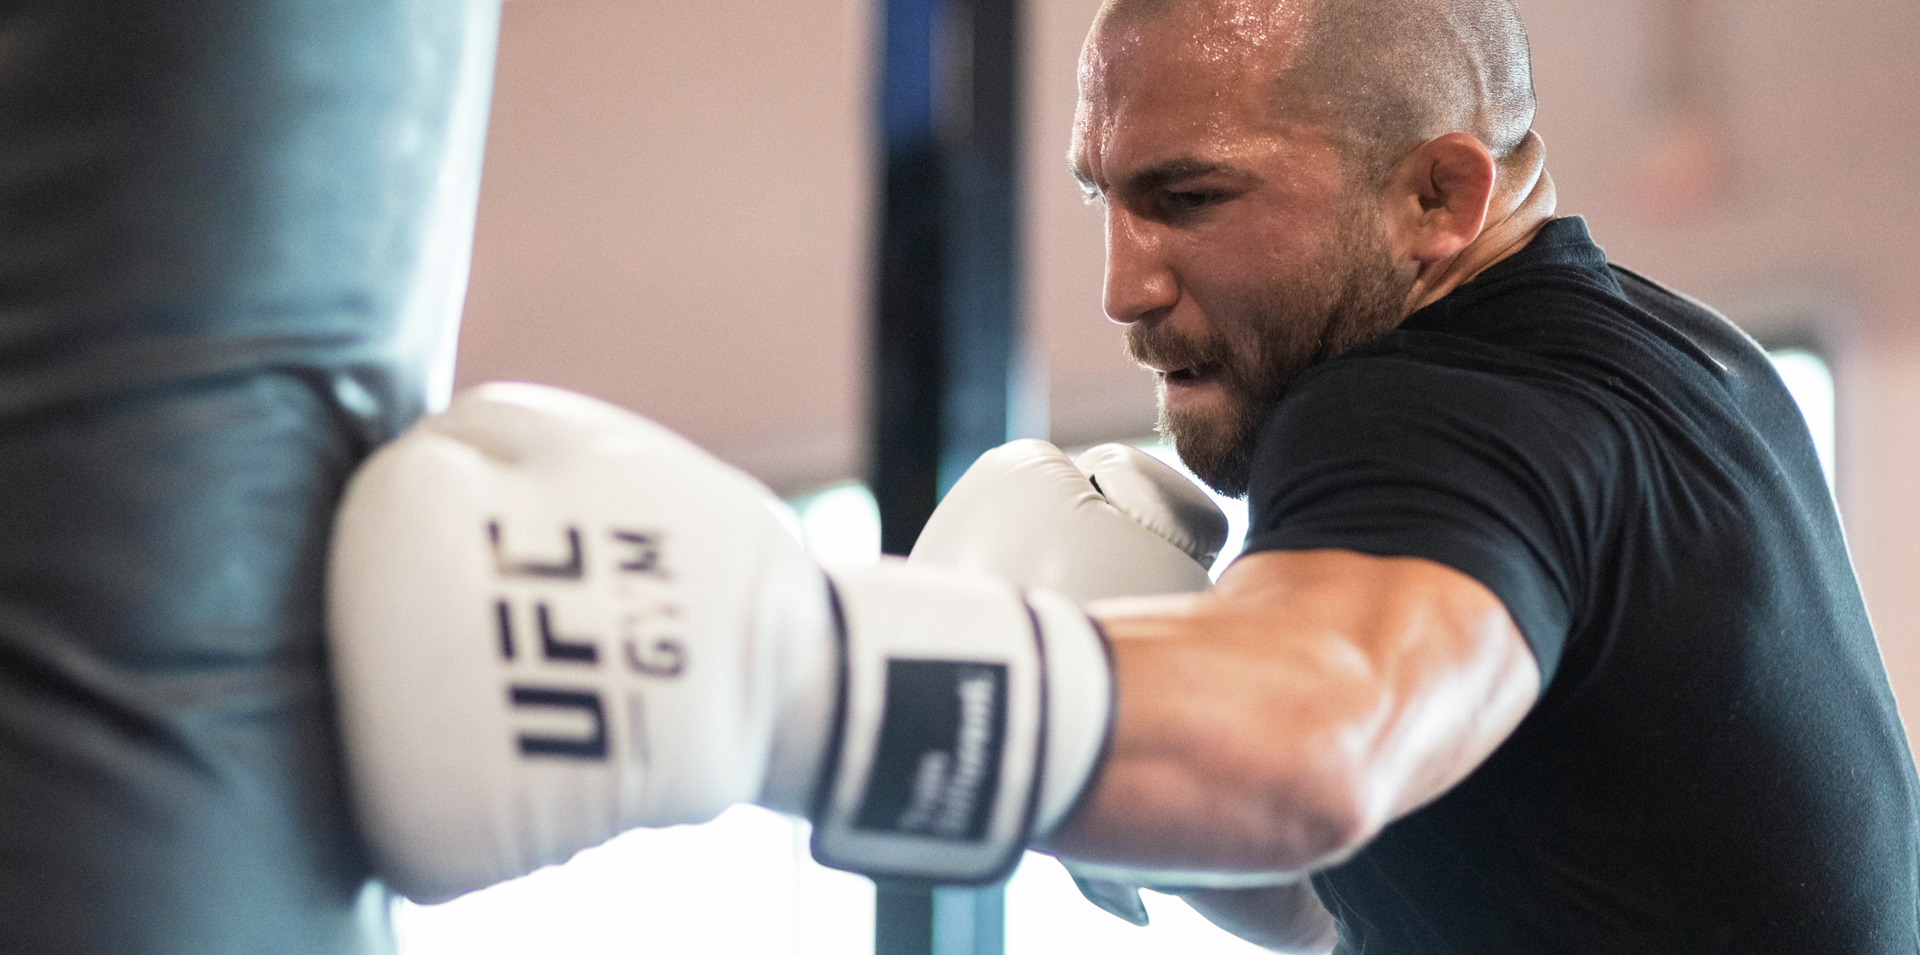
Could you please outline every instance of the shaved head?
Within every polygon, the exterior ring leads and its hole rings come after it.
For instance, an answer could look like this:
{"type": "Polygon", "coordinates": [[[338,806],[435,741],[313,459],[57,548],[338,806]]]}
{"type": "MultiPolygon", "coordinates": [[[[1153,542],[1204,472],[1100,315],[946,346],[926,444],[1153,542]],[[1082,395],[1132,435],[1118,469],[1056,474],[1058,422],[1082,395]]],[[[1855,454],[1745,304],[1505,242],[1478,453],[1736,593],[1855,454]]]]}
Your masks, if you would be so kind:
{"type": "Polygon", "coordinates": [[[1483,142],[1496,160],[1504,159],[1521,144],[1532,125],[1535,107],[1526,34],[1512,0],[1108,0],[1095,23],[1096,34],[1133,27],[1180,12],[1238,21],[1237,34],[1252,41],[1239,55],[1270,60],[1269,76],[1278,109],[1319,124],[1345,145],[1348,159],[1369,179],[1377,179],[1412,147],[1448,132],[1465,132],[1483,142]]]}
{"type": "Polygon", "coordinates": [[[1224,494],[1245,493],[1262,424],[1294,380],[1312,366],[1385,336],[1422,302],[1459,283],[1511,247],[1512,225],[1482,244],[1488,222],[1503,223],[1525,203],[1531,223],[1552,212],[1540,138],[1530,132],[1534,108],[1526,39],[1511,0],[1107,0],[1082,52],[1070,163],[1086,194],[1105,208],[1107,249],[1103,309],[1124,331],[1130,357],[1155,373],[1161,430],[1194,474],[1224,494]]]}

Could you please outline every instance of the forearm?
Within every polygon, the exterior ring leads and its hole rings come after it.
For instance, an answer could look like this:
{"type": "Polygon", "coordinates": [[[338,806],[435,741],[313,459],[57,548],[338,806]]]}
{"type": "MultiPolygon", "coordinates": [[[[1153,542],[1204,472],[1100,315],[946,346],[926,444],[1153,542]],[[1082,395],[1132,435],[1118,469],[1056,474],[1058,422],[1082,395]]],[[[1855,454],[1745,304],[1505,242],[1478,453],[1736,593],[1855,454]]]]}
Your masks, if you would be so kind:
{"type": "Polygon", "coordinates": [[[1160,598],[1108,606],[1101,622],[1113,642],[1118,712],[1106,765],[1070,825],[1052,840],[1063,854],[1100,861],[1214,871],[1303,872],[1338,852],[1354,838],[1353,799],[1334,790],[1352,774],[1334,763],[1344,749],[1337,740],[1317,739],[1332,720],[1310,709],[1332,683],[1354,680],[1353,664],[1297,659],[1317,648],[1285,646],[1289,661],[1270,660],[1259,642],[1236,637],[1220,620],[1212,598],[1160,598]]]}
{"type": "Polygon", "coordinates": [[[1522,718],[1537,691],[1537,670],[1500,602],[1471,579],[1428,561],[1374,558],[1342,552],[1266,553],[1241,560],[1213,594],[1116,602],[1095,608],[1115,647],[1118,717],[1107,764],[1075,816],[1051,841],[1064,854],[1105,861],[1229,872],[1307,872],[1333,863],[1355,850],[1388,822],[1439,795],[1479,764],[1522,718]]]}

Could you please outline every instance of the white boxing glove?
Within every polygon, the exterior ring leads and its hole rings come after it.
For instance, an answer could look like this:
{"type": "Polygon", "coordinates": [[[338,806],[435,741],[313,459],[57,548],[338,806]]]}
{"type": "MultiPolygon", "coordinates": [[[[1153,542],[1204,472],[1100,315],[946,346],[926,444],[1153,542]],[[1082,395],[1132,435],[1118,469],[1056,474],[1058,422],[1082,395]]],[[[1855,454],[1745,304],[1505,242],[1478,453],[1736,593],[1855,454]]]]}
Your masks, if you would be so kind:
{"type": "MultiPolygon", "coordinates": [[[[1072,459],[1047,442],[1028,440],[1009,443],[982,456],[950,490],[915,543],[912,563],[991,572],[1021,586],[1051,589],[1079,600],[1204,590],[1210,586],[1207,571],[1227,537],[1227,519],[1207,495],[1177,471],[1135,447],[1118,444],[1100,445],[1072,459]]],[[[1253,873],[1223,873],[1116,866],[1062,858],[1086,897],[1107,911],[1142,926],[1148,919],[1137,888],[1236,888],[1290,881],[1291,877],[1253,873]]]]}
{"type": "Polygon", "coordinates": [[[910,559],[917,564],[983,571],[1024,586],[1046,587],[1082,601],[1111,597],[1199,591],[1211,586],[1207,570],[1227,538],[1227,519],[1209,497],[1180,473],[1137,448],[1120,444],[1099,445],[1072,459],[1048,442],[1028,439],[1011,442],[981,456],[949,491],[916,540],[910,559]]]}
{"type": "Polygon", "coordinates": [[[828,576],[809,559],[775,516],[781,505],[758,483],[655,424],[594,399],[533,385],[490,385],[467,393],[375,454],[350,482],[337,519],[327,582],[330,650],[354,811],[380,874],[405,896],[435,902],[561,861],[628,828],[706,821],[732,803],[752,801],[813,819],[815,855],[843,869],[953,883],[994,881],[1012,867],[1041,817],[1058,819],[1088,781],[1103,746],[1111,707],[1111,677],[1098,630],[1070,600],[983,576],[890,564],[828,576]]]}

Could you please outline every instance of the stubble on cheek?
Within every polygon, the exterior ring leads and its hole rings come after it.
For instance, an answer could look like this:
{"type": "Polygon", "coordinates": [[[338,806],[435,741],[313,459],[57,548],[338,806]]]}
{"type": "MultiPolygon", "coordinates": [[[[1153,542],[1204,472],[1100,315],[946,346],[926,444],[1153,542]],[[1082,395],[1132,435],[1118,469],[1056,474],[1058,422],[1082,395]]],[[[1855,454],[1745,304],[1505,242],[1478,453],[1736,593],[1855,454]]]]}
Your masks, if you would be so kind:
{"type": "Polygon", "coordinates": [[[1163,366],[1213,365],[1219,401],[1170,403],[1166,379],[1157,382],[1158,431],[1195,475],[1220,493],[1237,498],[1246,492],[1251,471],[1253,450],[1267,414],[1289,382],[1310,363],[1315,341],[1293,324],[1268,312],[1271,320],[1259,327],[1226,329],[1199,341],[1172,339],[1157,326],[1129,327],[1129,352],[1138,360],[1147,355],[1163,366]]]}
{"type": "Polygon", "coordinates": [[[1266,420],[1296,378],[1314,364],[1378,339],[1399,324],[1412,277],[1396,275],[1384,234],[1366,231],[1364,220],[1341,237],[1318,282],[1269,284],[1237,319],[1220,319],[1217,330],[1197,340],[1170,335],[1162,321],[1139,322],[1126,328],[1127,353],[1137,362],[1169,367],[1217,366],[1223,400],[1206,409],[1169,405],[1165,379],[1157,383],[1158,431],[1197,477],[1224,496],[1241,497],[1250,486],[1255,454],[1266,420]]]}

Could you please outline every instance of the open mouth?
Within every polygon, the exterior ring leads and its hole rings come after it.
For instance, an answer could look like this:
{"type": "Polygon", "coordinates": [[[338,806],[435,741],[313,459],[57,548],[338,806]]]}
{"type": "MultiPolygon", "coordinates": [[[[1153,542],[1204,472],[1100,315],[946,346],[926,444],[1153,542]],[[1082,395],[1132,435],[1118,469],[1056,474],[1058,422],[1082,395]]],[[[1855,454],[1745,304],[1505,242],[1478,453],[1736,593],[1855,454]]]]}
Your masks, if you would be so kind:
{"type": "Polygon", "coordinates": [[[1165,380],[1171,385],[1191,385],[1196,384],[1216,376],[1219,370],[1218,363],[1203,363],[1194,366],[1171,370],[1164,373],[1165,380]]]}

